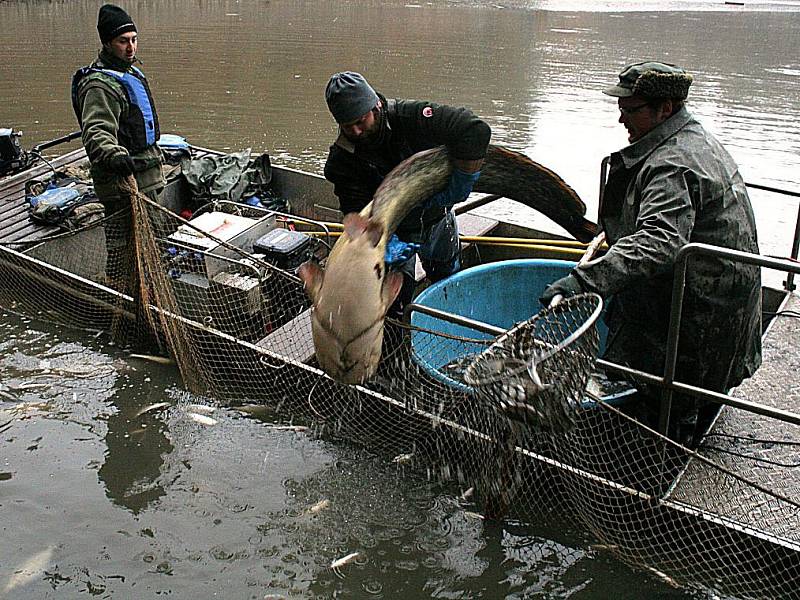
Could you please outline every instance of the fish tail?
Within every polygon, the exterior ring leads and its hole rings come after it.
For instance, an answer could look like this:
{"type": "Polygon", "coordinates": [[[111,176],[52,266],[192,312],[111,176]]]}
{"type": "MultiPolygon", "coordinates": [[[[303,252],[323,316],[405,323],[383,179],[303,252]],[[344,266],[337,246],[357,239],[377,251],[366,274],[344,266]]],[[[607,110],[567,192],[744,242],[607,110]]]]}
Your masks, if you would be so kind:
{"type": "Polygon", "coordinates": [[[474,188],[475,192],[494,193],[519,202],[544,214],[566,230],[577,239],[583,242],[588,242],[596,235],[598,228],[596,224],[585,218],[586,206],[575,191],[557,174],[520,153],[490,144],[480,177],[474,188]]]}

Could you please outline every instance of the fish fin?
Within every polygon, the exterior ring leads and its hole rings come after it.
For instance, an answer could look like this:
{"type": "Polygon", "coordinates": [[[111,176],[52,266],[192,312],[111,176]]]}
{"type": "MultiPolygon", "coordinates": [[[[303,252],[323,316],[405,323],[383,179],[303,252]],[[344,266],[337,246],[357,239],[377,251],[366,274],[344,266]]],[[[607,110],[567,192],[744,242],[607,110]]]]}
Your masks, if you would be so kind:
{"type": "Polygon", "coordinates": [[[373,247],[377,246],[384,232],[384,226],[378,221],[367,218],[357,213],[349,213],[343,220],[344,231],[352,240],[362,235],[366,234],[373,247]]]}
{"type": "Polygon", "coordinates": [[[380,222],[369,219],[367,226],[366,233],[373,246],[373,247],[377,247],[380,241],[383,236],[384,231],[384,227],[380,222]]]}
{"type": "Polygon", "coordinates": [[[324,272],[318,263],[312,260],[302,263],[298,269],[298,274],[303,282],[306,292],[315,304],[324,280],[324,272]]]}
{"type": "Polygon", "coordinates": [[[351,239],[359,236],[367,229],[368,219],[358,213],[348,213],[343,220],[343,227],[345,232],[351,239]]]}
{"type": "Polygon", "coordinates": [[[384,281],[382,292],[384,297],[385,307],[387,311],[399,294],[403,284],[403,276],[401,272],[395,271],[389,271],[384,281]]]}

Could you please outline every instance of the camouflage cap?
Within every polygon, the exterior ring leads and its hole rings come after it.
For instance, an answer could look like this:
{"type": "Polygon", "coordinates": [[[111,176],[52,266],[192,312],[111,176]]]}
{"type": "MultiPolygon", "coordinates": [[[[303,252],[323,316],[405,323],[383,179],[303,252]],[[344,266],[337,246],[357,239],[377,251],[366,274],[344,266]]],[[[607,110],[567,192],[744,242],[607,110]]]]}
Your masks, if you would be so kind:
{"type": "Polygon", "coordinates": [[[619,75],[619,83],[602,91],[607,95],[622,98],[636,95],[648,98],[662,98],[685,99],[688,95],[689,88],[693,80],[692,76],[683,69],[670,64],[657,62],[641,62],[627,65],[619,75]]]}

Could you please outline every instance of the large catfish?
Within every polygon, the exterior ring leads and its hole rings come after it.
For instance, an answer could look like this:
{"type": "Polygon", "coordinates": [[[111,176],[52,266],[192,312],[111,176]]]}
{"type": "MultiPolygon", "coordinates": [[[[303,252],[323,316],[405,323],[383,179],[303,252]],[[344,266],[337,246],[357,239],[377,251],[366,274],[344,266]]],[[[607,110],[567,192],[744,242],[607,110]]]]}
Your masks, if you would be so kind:
{"type": "MultiPolygon", "coordinates": [[[[305,262],[298,271],[313,304],[312,331],[317,359],[322,369],[334,380],[348,384],[361,384],[375,374],[381,354],[385,315],[400,291],[403,279],[401,274],[385,268],[384,257],[387,242],[405,216],[415,207],[447,185],[452,167],[447,151],[443,146],[418,153],[397,165],[382,182],[373,199],[359,214],[348,214],[344,220],[344,229],[327,260],[325,272],[314,262],[305,262]]],[[[575,192],[557,175],[521,154],[491,144],[474,191],[497,194],[520,202],[545,214],[581,241],[590,241],[596,233],[597,226],[583,217],[587,208],[575,192]]]]}

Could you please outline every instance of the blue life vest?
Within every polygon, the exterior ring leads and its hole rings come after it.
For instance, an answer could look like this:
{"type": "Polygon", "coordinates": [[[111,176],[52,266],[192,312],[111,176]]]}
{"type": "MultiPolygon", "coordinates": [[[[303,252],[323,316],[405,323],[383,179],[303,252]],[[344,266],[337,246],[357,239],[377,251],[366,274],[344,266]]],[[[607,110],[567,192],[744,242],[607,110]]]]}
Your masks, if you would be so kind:
{"type": "Polygon", "coordinates": [[[130,154],[137,154],[156,143],[160,135],[158,120],[152,96],[144,74],[137,68],[132,66],[128,71],[122,72],[111,69],[88,66],[80,69],[74,74],[72,82],[72,103],[79,123],[82,127],[81,118],[82,109],[78,96],[78,90],[80,82],[85,76],[91,73],[101,73],[112,78],[121,84],[127,97],[129,108],[126,115],[121,115],[119,124],[118,139],[119,143],[128,150],[130,154]]]}

